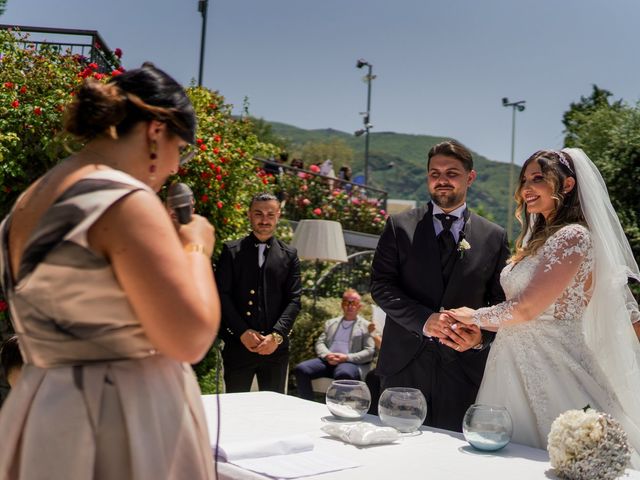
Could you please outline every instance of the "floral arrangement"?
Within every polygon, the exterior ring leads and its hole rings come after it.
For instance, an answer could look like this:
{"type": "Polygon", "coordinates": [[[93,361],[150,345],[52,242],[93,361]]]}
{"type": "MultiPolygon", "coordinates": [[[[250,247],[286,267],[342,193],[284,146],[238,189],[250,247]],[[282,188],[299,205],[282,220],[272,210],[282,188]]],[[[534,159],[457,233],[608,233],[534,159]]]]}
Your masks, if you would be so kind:
{"type": "Polygon", "coordinates": [[[548,439],[548,450],[551,464],[556,470],[560,478],[572,480],[581,480],[592,479],[611,480],[619,477],[623,474],[629,462],[631,453],[626,434],[619,423],[609,415],[587,407],[583,410],[570,410],[563,413],[556,418],[552,424],[548,439]]]}
{"type": "MultiPolygon", "coordinates": [[[[382,201],[377,198],[367,197],[365,190],[355,185],[349,185],[348,189],[342,188],[327,178],[301,172],[297,175],[291,174],[283,174],[279,183],[288,196],[283,214],[289,220],[312,219],[334,220],[342,223],[343,229],[374,234],[380,234],[384,228],[386,213],[382,206],[382,201]]],[[[313,172],[317,167],[313,166],[309,169],[313,172]]]]}

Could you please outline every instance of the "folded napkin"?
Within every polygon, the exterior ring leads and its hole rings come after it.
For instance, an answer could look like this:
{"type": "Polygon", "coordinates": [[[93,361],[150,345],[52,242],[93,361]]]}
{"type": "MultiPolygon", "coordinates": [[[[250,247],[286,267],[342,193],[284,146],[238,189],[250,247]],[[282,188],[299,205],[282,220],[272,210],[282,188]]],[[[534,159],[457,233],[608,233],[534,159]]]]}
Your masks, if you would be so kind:
{"type": "Polygon", "coordinates": [[[219,453],[221,460],[233,463],[236,461],[251,458],[272,457],[270,456],[293,454],[313,450],[314,446],[312,439],[305,435],[293,435],[284,437],[250,441],[229,442],[219,445],[219,453]]]}
{"type": "Polygon", "coordinates": [[[341,424],[329,423],[321,427],[321,430],[330,435],[339,438],[345,442],[355,445],[360,446],[379,444],[391,443],[398,439],[400,435],[396,429],[389,427],[381,427],[365,422],[361,422],[354,424],[341,424]]]}
{"type": "Polygon", "coordinates": [[[284,437],[255,441],[227,442],[219,447],[219,452],[222,459],[241,468],[279,479],[294,479],[357,467],[361,465],[348,458],[343,458],[335,453],[315,449],[312,439],[304,435],[293,435],[284,437]]]}

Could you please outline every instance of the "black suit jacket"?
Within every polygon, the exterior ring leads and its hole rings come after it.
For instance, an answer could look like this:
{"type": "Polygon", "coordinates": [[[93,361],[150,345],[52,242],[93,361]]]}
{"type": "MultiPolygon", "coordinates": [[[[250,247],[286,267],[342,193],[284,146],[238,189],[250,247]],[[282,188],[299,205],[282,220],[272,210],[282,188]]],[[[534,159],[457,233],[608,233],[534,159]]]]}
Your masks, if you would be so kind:
{"type": "Polygon", "coordinates": [[[273,237],[267,242],[269,246],[263,267],[263,276],[259,276],[257,239],[251,234],[241,239],[225,243],[216,268],[216,278],[221,300],[222,320],[221,337],[228,342],[239,342],[239,338],[247,329],[252,328],[266,334],[275,331],[281,334],[285,340],[281,348],[288,347],[288,336],[300,309],[301,288],[300,265],[296,249],[273,237]],[[258,322],[257,282],[261,282],[264,294],[264,304],[267,323],[266,331],[259,327],[258,322]]]}
{"type": "MultiPolygon", "coordinates": [[[[422,334],[422,329],[428,316],[443,309],[465,306],[477,308],[494,304],[504,300],[504,294],[499,282],[499,277],[509,255],[508,243],[504,229],[475,214],[471,213],[464,227],[465,238],[472,247],[457,258],[446,289],[443,282],[438,245],[433,224],[431,203],[424,206],[388,218],[385,228],[380,238],[372,265],[372,298],[387,314],[379,360],[377,368],[382,376],[395,374],[405,367],[419,354],[425,343],[431,341],[422,334]]],[[[473,383],[479,385],[484,370],[488,349],[459,352],[437,343],[443,362],[459,361],[473,383]]],[[[485,343],[492,338],[493,334],[482,331],[485,343]]]]}

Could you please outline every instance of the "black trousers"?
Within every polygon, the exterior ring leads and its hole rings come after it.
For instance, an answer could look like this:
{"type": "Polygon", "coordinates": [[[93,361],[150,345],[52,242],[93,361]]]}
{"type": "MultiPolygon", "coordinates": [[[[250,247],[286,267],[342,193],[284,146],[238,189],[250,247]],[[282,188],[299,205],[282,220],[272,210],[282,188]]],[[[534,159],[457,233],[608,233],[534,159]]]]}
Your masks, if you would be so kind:
{"type": "Polygon", "coordinates": [[[371,403],[370,407],[368,411],[369,414],[378,415],[378,405],[381,393],[381,380],[377,373],[376,369],[372,369],[366,374],[365,381],[368,387],[371,394],[371,403]]]}
{"type": "Polygon", "coordinates": [[[443,361],[438,350],[438,346],[430,342],[424,345],[422,349],[407,366],[395,374],[382,377],[381,382],[382,391],[390,387],[412,387],[421,390],[427,402],[427,416],[424,423],[429,426],[458,432],[462,432],[462,423],[464,415],[469,406],[474,403],[479,387],[466,374],[457,360],[449,361],[443,361]]]}
{"type": "Polygon", "coordinates": [[[230,341],[225,344],[222,354],[224,369],[225,391],[229,393],[246,392],[250,391],[254,375],[256,374],[260,391],[272,391],[284,394],[287,381],[287,372],[289,357],[288,347],[280,346],[272,355],[262,355],[249,351],[240,342],[230,341]]]}

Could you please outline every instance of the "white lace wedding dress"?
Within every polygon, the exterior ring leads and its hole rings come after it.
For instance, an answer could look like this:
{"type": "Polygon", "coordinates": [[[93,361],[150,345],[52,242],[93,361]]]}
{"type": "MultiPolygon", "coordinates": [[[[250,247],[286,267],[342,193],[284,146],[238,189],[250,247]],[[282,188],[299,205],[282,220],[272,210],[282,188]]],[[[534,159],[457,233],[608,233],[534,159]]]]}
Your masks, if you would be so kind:
{"type": "Polygon", "coordinates": [[[588,405],[597,410],[606,412],[623,422],[623,427],[637,430],[639,412],[634,413],[634,419],[629,419],[621,407],[607,379],[595,361],[594,355],[585,343],[582,326],[582,316],[590,299],[591,275],[593,267],[593,250],[589,231],[581,225],[573,224],[564,227],[551,236],[535,255],[527,257],[515,265],[507,265],[501,275],[501,282],[508,300],[498,305],[477,310],[473,317],[480,326],[497,327],[508,321],[520,322],[501,326],[493,343],[476,403],[505,406],[511,414],[514,427],[512,441],[545,449],[552,421],[561,413],[570,409],[580,409],[588,405]]]}

